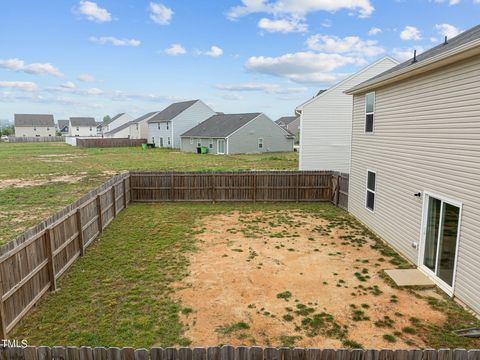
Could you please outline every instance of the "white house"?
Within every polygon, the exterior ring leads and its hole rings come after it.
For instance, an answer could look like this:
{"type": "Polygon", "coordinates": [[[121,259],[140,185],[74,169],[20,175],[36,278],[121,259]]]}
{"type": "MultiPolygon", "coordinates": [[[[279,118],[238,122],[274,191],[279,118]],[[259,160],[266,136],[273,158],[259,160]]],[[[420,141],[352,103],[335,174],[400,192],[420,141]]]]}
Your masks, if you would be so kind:
{"type": "Polygon", "coordinates": [[[103,126],[103,133],[106,133],[112,131],[121,126],[134,120],[134,118],[128,114],[126,113],[121,113],[114,116],[109,123],[103,126]]]}
{"type": "Polygon", "coordinates": [[[69,125],[70,136],[79,137],[97,137],[97,123],[93,117],[70,117],[70,127],[69,125]]]}
{"type": "Polygon", "coordinates": [[[479,25],[379,75],[348,90],[354,96],[351,167],[349,189],[349,211],[413,263],[447,293],[480,313],[480,85],[480,29],[479,25]]]}
{"type": "Polygon", "coordinates": [[[170,105],[162,111],[156,114],[148,120],[148,141],[154,143],[157,147],[180,148],[181,144],[180,135],[207,119],[216,114],[210,107],[200,100],[193,100],[191,101],[179,102],[170,105]]]}
{"type": "Polygon", "coordinates": [[[114,129],[104,133],[104,137],[120,138],[143,139],[148,139],[148,120],[152,118],[152,117],[160,112],[157,111],[155,112],[151,112],[131,121],[125,123],[119,126],[114,129]]]}
{"type": "Polygon", "coordinates": [[[55,124],[53,115],[33,114],[14,114],[15,137],[38,137],[55,136],[55,124]]]}
{"type": "Polygon", "coordinates": [[[349,173],[350,168],[350,150],[352,119],[352,96],[343,93],[348,89],[398,64],[396,60],[389,57],[385,57],[354,74],[325,91],[321,91],[313,98],[297,107],[297,111],[300,115],[300,135],[299,166],[300,170],[332,170],[349,173]]]}

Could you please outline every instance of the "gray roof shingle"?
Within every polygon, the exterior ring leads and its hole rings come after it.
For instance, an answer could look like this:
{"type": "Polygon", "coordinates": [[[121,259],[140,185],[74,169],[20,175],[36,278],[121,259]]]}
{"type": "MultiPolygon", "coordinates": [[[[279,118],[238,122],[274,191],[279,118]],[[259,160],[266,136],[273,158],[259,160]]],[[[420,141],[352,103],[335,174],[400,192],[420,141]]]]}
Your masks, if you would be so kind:
{"type": "Polygon", "coordinates": [[[402,69],[405,69],[414,64],[417,64],[444,53],[475,40],[480,39],[480,25],[478,25],[450,39],[447,39],[447,44],[443,43],[432,48],[416,56],[416,62],[413,62],[413,52],[412,54],[412,58],[388,70],[387,70],[356,86],[353,88],[361,87],[363,84],[371,82],[386,75],[390,74],[402,69]]]}
{"type": "Polygon", "coordinates": [[[181,135],[183,137],[203,137],[222,138],[226,137],[260,115],[262,113],[245,113],[243,114],[222,114],[214,115],[198,125],[181,135]]]}
{"type": "Polygon", "coordinates": [[[62,131],[66,128],[68,128],[69,124],[69,120],[59,120],[57,121],[58,123],[58,128],[61,132],[62,131]]]}
{"type": "Polygon", "coordinates": [[[126,113],[120,113],[116,115],[112,118],[111,119],[110,123],[111,122],[112,122],[119,118],[120,117],[126,113]]]}
{"type": "Polygon", "coordinates": [[[70,117],[70,120],[71,126],[81,126],[79,127],[86,126],[84,127],[88,126],[95,127],[97,126],[95,119],[92,117],[70,117]]]}
{"type": "Polygon", "coordinates": [[[14,114],[14,123],[15,127],[30,127],[34,126],[43,127],[55,127],[54,119],[53,115],[45,114],[14,114]]]}
{"type": "Polygon", "coordinates": [[[284,116],[286,117],[282,117],[276,120],[275,123],[280,124],[278,125],[282,124],[287,125],[294,121],[299,117],[297,116],[284,116]]]}
{"type": "Polygon", "coordinates": [[[168,107],[161,111],[151,119],[147,122],[151,123],[169,121],[173,119],[194,104],[200,100],[192,100],[190,101],[180,102],[169,105],[168,107]]]}

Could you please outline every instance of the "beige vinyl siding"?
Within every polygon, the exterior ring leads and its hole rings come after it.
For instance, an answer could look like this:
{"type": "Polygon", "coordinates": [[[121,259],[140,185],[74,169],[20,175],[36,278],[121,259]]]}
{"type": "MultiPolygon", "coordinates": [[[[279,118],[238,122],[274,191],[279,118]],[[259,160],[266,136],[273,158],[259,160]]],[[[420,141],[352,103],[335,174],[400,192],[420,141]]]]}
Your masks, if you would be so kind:
{"type": "Polygon", "coordinates": [[[304,170],[334,170],[348,173],[350,169],[350,151],[352,124],[352,96],[343,92],[399,64],[390,58],[383,58],[341,82],[304,105],[300,106],[301,111],[299,169],[304,170]]]}
{"type": "Polygon", "coordinates": [[[364,94],[354,96],[349,210],[360,220],[414,263],[418,265],[418,250],[411,245],[420,242],[423,198],[413,197],[416,192],[428,191],[463,203],[459,246],[454,295],[480,314],[480,279],[478,275],[480,264],[480,57],[473,58],[376,90],[374,134],[365,134],[365,99],[364,94]],[[376,172],[377,187],[374,213],[365,209],[365,193],[367,168],[376,172]]]}

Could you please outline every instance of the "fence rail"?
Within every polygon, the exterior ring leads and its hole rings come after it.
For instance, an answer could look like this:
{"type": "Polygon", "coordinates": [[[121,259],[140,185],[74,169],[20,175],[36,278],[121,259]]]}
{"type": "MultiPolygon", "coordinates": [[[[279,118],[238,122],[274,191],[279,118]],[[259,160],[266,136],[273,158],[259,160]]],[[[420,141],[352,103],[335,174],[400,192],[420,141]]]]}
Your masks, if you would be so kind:
{"type": "Polygon", "coordinates": [[[10,143],[18,143],[37,142],[63,142],[65,141],[65,137],[61,136],[46,136],[42,137],[10,137],[8,138],[10,143]]]}
{"type": "Polygon", "coordinates": [[[91,148],[94,147],[100,148],[117,147],[134,147],[139,146],[146,143],[148,141],[145,139],[140,139],[118,138],[109,138],[87,139],[82,139],[80,138],[76,140],[76,146],[79,147],[91,148]]]}
{"type": "Polygon", "coordinates": [[[51,347],[42,346],[38,347],[14,348],[0,348],[0,358],[4,360],[480,360],[480,350],[450,349],[441,349],[437,350],[429,349],[390,350],[384,349],[379,350],[347,349],[290,348],[256,347],[235,347],[229,346],[200,348],[159,348],[143,349],[107,347],[51,347]]]}
{"type": "Polygon", "coordinates": [[[4,338],[40,299],[46,292],[56,290],[56,282],[103,230],[114,218],[123,209],[131,202],[198,201],[236,201],[265,202],[270,201],[307,202],[331,202],[340,207],[346,208],[348,201],[348,175],[326,171],[291,172],[279,171],[263,172],[134,172],[117,175],[84,196],[10,242],[0,247],[0,338],[4,338]]]}

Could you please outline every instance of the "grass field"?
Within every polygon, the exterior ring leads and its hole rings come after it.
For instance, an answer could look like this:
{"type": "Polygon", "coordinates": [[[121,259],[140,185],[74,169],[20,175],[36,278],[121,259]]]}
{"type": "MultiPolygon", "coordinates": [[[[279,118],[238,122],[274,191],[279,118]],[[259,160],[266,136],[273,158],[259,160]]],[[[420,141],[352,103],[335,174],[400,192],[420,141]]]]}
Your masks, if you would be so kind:
{"type": "Polygon", "coordinates": [[[164,204],[134,204],[121,213],[58,283],[59,290],[44,297],[12,334],[10,338],[27,339],[30,345],[68,345],[148,347],[152,346],[241,344],[250,345],[340,347],[393,347],[478,348],[480,341],[453,336],[452,330],[480,325],[473,317],[452,301],[431,290],[426,293],[419,289],[398,289],[382,277],[383,269],[409,265],[403,259],[373,236],[345,212],[329,204],[207,204],[168,203],[164,204]]]}
{"type": "Polygon", "coordinates": [[[5,243],[64,206],[72,202],[89,190],[97,186],[115,173],[125,170],[178,171],[209,170],[260,170],[265,169],[292,170],[297,169],[297,153],[275,153],[260,155],[217,156],[211,155],[199,155],[164,149],[143,150],[136,148],[83,149],[69,146],[63,143],[22,143],[16,144],[0,143],[0,223],[0,244],[5,243]]]}

